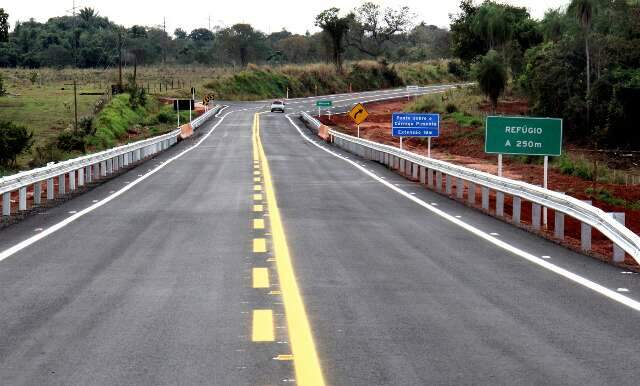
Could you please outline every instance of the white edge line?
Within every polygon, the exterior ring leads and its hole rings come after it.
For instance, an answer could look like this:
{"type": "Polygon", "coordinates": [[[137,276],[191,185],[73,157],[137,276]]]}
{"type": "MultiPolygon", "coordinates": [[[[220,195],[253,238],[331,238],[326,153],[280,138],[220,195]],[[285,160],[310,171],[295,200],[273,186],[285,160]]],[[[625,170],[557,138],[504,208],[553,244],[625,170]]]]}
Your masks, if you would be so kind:
{"type": "Polygon", "coordinates": [[[290,115],[286,115],[288,120],[305,139],[322,150],[350,164],[377,181],[408,199],[477,236],[501,248],[537,265],[596,292],[608,298],[640,312],[640,302],[623,295],[581,276],[542,259],[532,254],[515,247],[486,233],[475,227],[460,220],[425,202],[418,198],[407,193],[388,182],[380,178],[355,162],[348,159],[320,145],[308,137],[291,118],[290,115]]]}
{"type": "MultiPolygon", "coordinates": [[[[212,134],[215,129],[223,122],[227,115],[234,112],[230,111],[223,116],[197,143],[165,161],[142,176],[131,182],[126,186],[103,199],[42,231],[36,235],[32,236],[13,246],[1,252],[0,253],[0,262],[42,239],[52,234],[81,217],[106,204],[121,195],[160,170],[175,160],[197,147],[212,134]]],[[[213,117],[217,117],[227,106],[225,106],[213,117]]]]}

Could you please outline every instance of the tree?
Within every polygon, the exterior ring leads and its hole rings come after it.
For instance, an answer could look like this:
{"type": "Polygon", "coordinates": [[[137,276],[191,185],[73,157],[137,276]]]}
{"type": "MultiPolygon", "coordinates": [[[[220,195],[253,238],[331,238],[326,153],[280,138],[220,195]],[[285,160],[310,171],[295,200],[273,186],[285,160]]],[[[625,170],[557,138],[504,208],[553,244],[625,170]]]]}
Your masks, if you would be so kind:
{"type": "Polygon", "coordinates": [[[482,58],[480,62],[475,65],[474,70],[475,76],[481,90],[491,101],[494,112],[496,111],[498,99],[503,92],[506,86],[507,78],[505,67],[499,55],[495,50],[491,50],[482,58]]]}
{"type": "Polygon", "coordinates": [[[331,49],[331,57],[336,69],[340,72],[342,72],[342,56],[344,52],[344,40],[346,35],[349,30],[353,16],[349,15],[342,17],[339,16],[340,9],[334,7],[321,12],[317,17],[316,15],[315,25],[321,28],[326,36],[331,49]]]}
{"type": "Polygon", "coordinates": [[[214,36],[212,32],[209,30],[205,28],[200,28],[192,30],[188,37],[192,40],[197,42],[206,41],[210,41],[214,40],[214,36]]]}
{"type": "Polygon", "coordinates": [[[365,54],[375,58],[385,54],[385,43],[390,41],[399,34],[406,32],[411,23],[412,15],[409,8],[405,6],[397,9],[386,8],[383,13],[380,6],[372,2],[366,2],[354,10],[350,28],[347,38],[349,44],[365,54]]]}
{"type": "Polygon", "coordinates": [[[98,17],[98,13],[92,8],[88,7],[85,7],[79,10],[79,16],[84,22],[89,22],[95,18],[98,17]]]}
{"type": "Polygon", "coordinates": [[[266,46],[264,45],[265,37],[261,32],[255,30],[251,25],[240,23],[232,26],[221,31],[220,36],[223,45],[228,52],[233,56],[239,59],[242,67],[246,66],[251,58],[255,58],[265,53],[266,60],[266,46]]]}
{"type": "Polygon", "coordinates": [[[4,42],[8,41],[8,33],[9,29],[8,18],[9,15],[5,12],[3,8],[0,8],[0,42],[4,42]]]}
{"type": "Polygon", "coordinates": [[[174,35],[176,39],[183,40],[187,39],[187,32],[180,28],[178,28],[174,30],[174,35]]]}
{"type": "Polygon", "coordinates": [[[570,9],[573,9],[576,17],[582,27],[584,36],[585,46],[586,68],[586,81],[587,99],[589,95],[591,87],[590,66],[590,59],[589,38],[594,10],[594,5],[592,0],[574,0],[570,6],[570,9]]]}
{"type": "Polygon", "coordinates": [[[25,127],[16,125],[8,121],[0,121],[0,165],[15,165],[17,156],[30,149],[33,144],[33,133],[29,132],[25,127]]]}

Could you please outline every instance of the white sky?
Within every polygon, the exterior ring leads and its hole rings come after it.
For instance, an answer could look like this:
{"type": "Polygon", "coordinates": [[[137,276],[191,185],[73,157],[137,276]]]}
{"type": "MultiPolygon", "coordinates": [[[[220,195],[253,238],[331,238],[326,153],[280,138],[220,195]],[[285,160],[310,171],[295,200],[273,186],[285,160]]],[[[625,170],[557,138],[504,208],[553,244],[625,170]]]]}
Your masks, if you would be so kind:
{"type": "MultiPolygon", "coordinates": [[[[165,16],[167,31],[173,32],[179,26],[187,31],[201,27],[207,28],[211,18],[211,26],[217,25],[228,26],[240,22],[250,23],[256,28],[268,33],[278,31],[284,28],[295,33],[303,33],[307,30],[314,31],[313,22],[316,15],[323,10],[335,6],[344,11],[350,10],[361,4],[365,0],[263,0],[259,1],[239,0],[224,1],[216,0],[107,0],[76,0],[76,7],[91,7],[97,10],[99,14],[128,27],[134,24],[139,24],[147,26],[161,25],[165,16]]],[[[18,21],[26,21],[30,18],[43,22],[52,17],[71,13],[74,0],[3,0],[0,5],[8,13],[11,27],[18,21]]],[[[407,5],[417,14],[416,24],[421,21],[443,27],[449,27],[449,14],[458,12],[459,0],[372,0],[380,5],[395,7],[407,5]]],[[[527,7],[534,18],[541,18],[547,9],[565,6],[570,0],[504,0],[501,2],[527,7]]]]}

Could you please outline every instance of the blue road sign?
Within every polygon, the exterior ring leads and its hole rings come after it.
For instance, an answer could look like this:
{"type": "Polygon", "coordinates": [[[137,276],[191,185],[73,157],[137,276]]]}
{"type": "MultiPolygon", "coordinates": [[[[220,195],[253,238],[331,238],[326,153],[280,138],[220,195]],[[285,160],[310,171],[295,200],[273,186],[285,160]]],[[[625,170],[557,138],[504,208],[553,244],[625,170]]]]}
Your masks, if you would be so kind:
{"type": "Polygon", "coordinates": [[[438,137],[439,135],[440,118],[439,114],[400,113],[392,113],[392,135],[398,137],[438,137]]]}

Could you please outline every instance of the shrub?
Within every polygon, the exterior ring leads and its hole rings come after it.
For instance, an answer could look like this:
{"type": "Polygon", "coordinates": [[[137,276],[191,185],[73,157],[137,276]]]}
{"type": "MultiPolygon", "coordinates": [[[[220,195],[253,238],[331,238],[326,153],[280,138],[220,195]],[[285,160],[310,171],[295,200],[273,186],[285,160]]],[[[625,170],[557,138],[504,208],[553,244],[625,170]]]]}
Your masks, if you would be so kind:
{"type": "Polygon", "coordinates": [[[83,116],[79,121],[78,126],[79,124],[79,129],[82,130],[83,134],[86,135],[91,135],[95,134],[95,129],[93,125],[93,118],[90,116],[83,116]]]}
{"type": "Polygon", "coordinates": [[[49,142],[44,145],[38,146],[34,148],[33,153],[33,158],[29,162],[29,166],[33,168],[37,167],[46,166],[47,163],[52,162],[56,162],[64,160],[64,155],[63,151],[58,148],[56,142],[49,142]]]}
{"type": "Polygon", "coordinates": [[[491,101],[494,111],[496,109],[498,99],[505,89],[507,80],[507,74],[504,64],[496,51],[492,50],[487,53],[474,67],[475,76],[481,90],[491,101]]]}
{"type": "Polygon", "coordinates": [[[15,165],[17,156],[30,149],[33,144],[33,133],[29,132],[25,127],[17,125],[8,121],[0,121],[0,165],[15,165]]]}
{"type": "Polygon", "coordinates": [[[85,140],[83,134],[79,132],[77,133],[71,130],[65,130],[59,134],[57,138],[57,147],[64,151],[73,151],[75,150],[85,152],[85,140]]]}
{"type": "Polygon", "coordinates": [[[457,78],[462,78],[466,77],[466,71],[464,67],[460,62],[451,60],[447,64],[447,68],[449,73],[457,78]]]}
{"type": "Polygon", "coordinates": [[[174,119],[174,115],[169,112],[165,111],[160,111],[162,112],[158,113],[157,118],[158,122],[166,124],[172,122],[174,119]]]}
{"type": "Polygon", "coordinates": [[[458,111],[458,109],[456,105],[452,103],[447,103],[447,105],[445,107],[445,111],[450,114],[458,111]]]}

